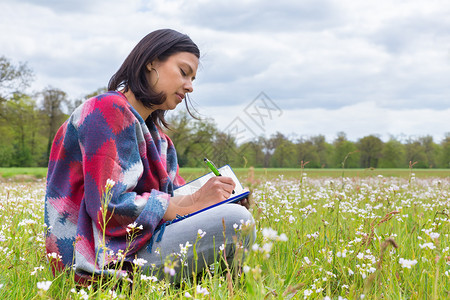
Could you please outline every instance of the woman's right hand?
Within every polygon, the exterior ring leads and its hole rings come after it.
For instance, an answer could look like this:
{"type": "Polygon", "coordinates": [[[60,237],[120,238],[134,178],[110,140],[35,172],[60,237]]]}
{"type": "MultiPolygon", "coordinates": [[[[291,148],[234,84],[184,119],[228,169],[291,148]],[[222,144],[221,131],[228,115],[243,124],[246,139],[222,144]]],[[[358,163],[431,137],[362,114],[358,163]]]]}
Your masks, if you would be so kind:
{"type": "Polygon", "coordinates": [[[196,209],[199,210],[225,200],[229,198],[235,188],[235,184],[232,178],[224,176],[216,176],[211,178],[197,191],[192,195],[196,209]]]}
{"type": "Polygon", "coordinates": [[[235,183],[230,177],[220,176],[216,176],[211,178],[198,190],[192,194],[172,197],[169,203],[169,205],[163,217],[164,220],[171,220],[177,217],[177,215],[184,215],[189,214],[210,206],[227,199],[230,197],[235,187],[235,183]]]}

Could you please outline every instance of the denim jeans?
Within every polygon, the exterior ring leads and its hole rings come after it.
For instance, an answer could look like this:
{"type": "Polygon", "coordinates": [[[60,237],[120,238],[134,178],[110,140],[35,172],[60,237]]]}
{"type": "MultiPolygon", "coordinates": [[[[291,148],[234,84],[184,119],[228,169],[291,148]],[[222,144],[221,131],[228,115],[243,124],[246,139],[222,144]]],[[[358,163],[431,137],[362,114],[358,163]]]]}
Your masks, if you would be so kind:
{"type": "MultiPolygon", "coordinates": [[[[241,241],[244,249],[248,249],[254,241],[256,236],[256,231],[253,218],[250,212],[243,206],[236,204],[224,204],[169,225],[165,229],[164,233],[160,242],[154,242],[152,246],[151,253],[146,246],[137,252],[137,257],[148,261],[143,267],[144,273],[152,274],[156,276],[160,279],[167,276],[164,271],[171,273],[169,276],[173,282],[179,282],[181,279],[181,270],[184,277],[194,275],[201,272],[210,265],[220,261],[221,257],[225,257],[230,267],[235,258],[236,248],[236,241],[241,241]],[[247,230],[238,230],[240,225],[249,221],[253,224],[247,230]],[[199,238],[199,230],[205,232],[203,237],[199,238]],[[183,251],[187,244],[187,250],[183,251]],[[165,261],[168,268],[165,269],[165,261]]],[[[155,235],[159,235],[158,231],[155,235]]]]}

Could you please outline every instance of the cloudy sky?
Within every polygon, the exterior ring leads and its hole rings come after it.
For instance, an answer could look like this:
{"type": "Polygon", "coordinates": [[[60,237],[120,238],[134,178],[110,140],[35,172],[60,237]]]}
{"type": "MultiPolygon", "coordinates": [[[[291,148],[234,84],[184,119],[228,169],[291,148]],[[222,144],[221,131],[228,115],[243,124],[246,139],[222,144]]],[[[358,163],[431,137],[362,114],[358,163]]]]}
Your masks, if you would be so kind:
{"type": "Polygon", "coordinates": [[[446,0],[301,0],[297,1],[279,0],[201,0],[197,1],[93,0],[1,0],[0,5],[0,53],[15,62],[27,62],[29,67],[34,70],[35,78],[31,90],[37,91],[49,86],[64,90],[73,100],[104,86],[137,42],[147,33],[160,28],[172,28],[187,34],[196,42],[202,52],[201,63],[191,97],[201,115],[215,119],[219,129],[240,135],[241,140],[262,134],[268,136],[278,131],[294,139],[323,134],[331,143],[339,132],[345,132],[351,141],[375,133],[386,141],[391,137],[402,140],[431,134],[438,143],[450,129],[450,2],[446,0]]]}

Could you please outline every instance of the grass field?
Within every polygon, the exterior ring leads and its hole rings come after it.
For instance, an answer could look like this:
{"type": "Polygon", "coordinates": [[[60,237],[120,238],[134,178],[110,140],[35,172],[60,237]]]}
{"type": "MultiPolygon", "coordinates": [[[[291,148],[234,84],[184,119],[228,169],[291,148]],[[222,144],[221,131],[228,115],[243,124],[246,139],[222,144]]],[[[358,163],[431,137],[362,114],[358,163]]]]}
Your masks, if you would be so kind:
{"type": "MultiPolygon", "coordinates": [[[[272,168],[257,168],[252,171],[254,177],[257,179],[271,180],[282,176],[286,179],[298,179],[302,177],[302,174],[306,173],[309,178],[317,178],[330,177],[334,178],[343,177],[350,177],[352,178],[359,177],[363,178],[368,177],[375,177],[379,175],[386,177],[391,177],[408,178],[413,173],[416,178],[444,177],[450,177],[450,169],[376,169],[308,169],[272,168]]],[[[196,178],[207,172],[207,169],[199,168],[180,168],[180,175],[188,181],[196,178]]],[[[235,168],[234,171],[239,178],[243,180],[251,176],[249,168],[235,168]]]]}
{"type": "Polygon", "coordinates": [[[34,178],[41,179],[46,177],[47,172],[47,168],[29,167],[31,168],[0,168],[0,177],[2,177],[8,179],[12,179],[16,177],[24,175],[29,176],[28,179],[34,178]]]}
{"type": "MultiPolygon", "coordinates": [[[[246,299],[448,299],[450,295],[450,182],[448,170],[394,170],[345,170],[344,177],[341,170],[268,170],[255,170],[254,177],[245,170],[237,169],[238,176],[252,189],[253,203],[252,209],[258,238],[243,263],[242,273],[232,274],[213,272],[206,273],[197,281],[188,281],[179,286],[174,286],[165,281],[156,281],[139,275],[138,269],[133,275],[133,286],[126,280],[120,289],[114,289],[118,280],[107,281],[99,288],[80,287],[73,283],[71,271],[54,278],[50,271],[44,249],[43,202],[44,182],[3,182],[0,193],[0,299],[246,299]]],[[[187,178],[197,176],[202,170],[181,169],[181,173],[187,178]]]]}
{"type": "MultiPolygon", "coordinates": [[[[309,178],[326,177],[371,177],[381,175],[385,177],[399,177],[406,178],[410,176],[411,169],[344,169],[304,169],[303,172],[307,174],[309,178]]],[[[7,179],[17,179],[20,181],[27,181],[34,179],[45,179],[48,168],[0,168],[0,177],[7,179]]],[[[282,175],[284,178],[291,179],[300,178],[302,175],[302,169],[290,169],[286,168],[282,169],[276,168],[256,168],[253,172],[255,178],[273,179],[282,175]]],[[[450,177],[450,169],[413,169],[416,178],[441,177],[450,177]]],[[[194,179],[209,171],[205,168],[180,168],[180,174],[188,181],[194,179]]],[[[235,168],[234,170],[238,177],[244,179],[249,176],[249,168],[235,168]]]]}

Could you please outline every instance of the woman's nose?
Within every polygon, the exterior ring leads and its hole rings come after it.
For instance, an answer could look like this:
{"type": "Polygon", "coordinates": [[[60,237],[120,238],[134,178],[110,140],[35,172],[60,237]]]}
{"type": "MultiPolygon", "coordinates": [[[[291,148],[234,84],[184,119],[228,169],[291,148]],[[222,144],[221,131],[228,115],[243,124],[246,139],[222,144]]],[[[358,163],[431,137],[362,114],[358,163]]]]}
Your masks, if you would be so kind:
{"type": "Polygon", "coordinates": [[[193,91],[193,85],[192,80],[188,79],[189,80],[186,80],[184,88],[187,92],[192,93],[193,91]]]}

